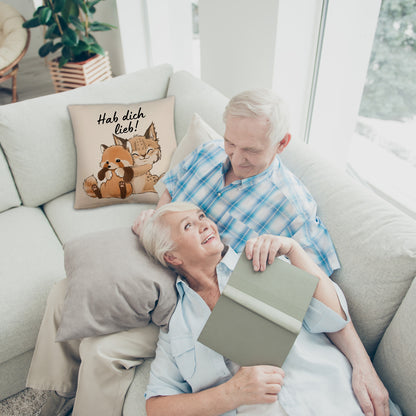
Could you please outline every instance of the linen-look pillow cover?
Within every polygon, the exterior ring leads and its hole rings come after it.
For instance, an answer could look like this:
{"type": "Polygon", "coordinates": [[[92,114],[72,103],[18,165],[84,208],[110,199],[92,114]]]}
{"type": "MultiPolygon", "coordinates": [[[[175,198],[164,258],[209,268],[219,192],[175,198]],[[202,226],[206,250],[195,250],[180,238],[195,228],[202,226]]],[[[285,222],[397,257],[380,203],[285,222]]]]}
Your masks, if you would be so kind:
{"type": "Polygon", "coordinates": [[[171,157],[176,147],[176,141],[174,129],[174,96],[159,100],[126,105],[122,104],[68,105],[68,110],[71,118],[77,154],[77,176],[74,209],[97,207],[117,203],[157,203],[158,195],[155,189],[156,184],[169,168],[171,157]]]}
{"type": "Polygon", "coordinates": [[[137,236],[127,227],[88,234],[70,241],[64,245],[64,256],[65,268],[68,280],[68,291],[64,301],[62,318],[56,340],[61,341],[108,334],[139,327],[143,327],[151,322],[162,327],[166,327],[173,312],[177,302],[176,283],[176,276],[174,272],[152,261],[144,250],[137,236]]]}

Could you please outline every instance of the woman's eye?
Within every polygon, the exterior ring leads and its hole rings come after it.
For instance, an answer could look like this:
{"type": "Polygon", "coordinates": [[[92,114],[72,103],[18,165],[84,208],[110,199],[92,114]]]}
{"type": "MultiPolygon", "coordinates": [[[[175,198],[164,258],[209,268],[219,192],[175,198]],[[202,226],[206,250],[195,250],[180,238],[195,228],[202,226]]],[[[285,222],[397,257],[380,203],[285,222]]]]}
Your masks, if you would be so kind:
{"type": "Polygon", "coordinates": [[[187,223],[184,228],[186,230],[190,228],[191,224],[189,223],[187,223]]]}
{"type": "Polygon", "coordinates": [[[201,219],[205,218],[205,214],[200,214],[199,219],[201,219]]]}

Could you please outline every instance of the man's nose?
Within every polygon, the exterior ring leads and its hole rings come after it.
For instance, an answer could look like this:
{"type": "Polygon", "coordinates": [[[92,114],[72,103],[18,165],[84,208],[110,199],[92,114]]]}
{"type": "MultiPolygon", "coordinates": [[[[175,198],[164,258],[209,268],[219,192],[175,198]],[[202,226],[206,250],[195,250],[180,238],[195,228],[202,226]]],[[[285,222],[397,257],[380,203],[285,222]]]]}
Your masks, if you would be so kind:
{"type": "Polygon", "coordinates": [[[237,149],[235,149],[232,156],[232,161],[237,164],[238,164],[244,161],[245,159],[245,158],[241,151],[237,149]]]}

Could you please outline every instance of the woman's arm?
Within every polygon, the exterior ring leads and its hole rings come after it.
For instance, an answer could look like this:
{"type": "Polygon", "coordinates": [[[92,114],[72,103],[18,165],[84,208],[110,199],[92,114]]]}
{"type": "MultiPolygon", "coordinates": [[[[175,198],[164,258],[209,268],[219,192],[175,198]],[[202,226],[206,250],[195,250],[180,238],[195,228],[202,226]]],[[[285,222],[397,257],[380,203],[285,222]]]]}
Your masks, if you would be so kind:
{"type": "Polygon", "coordinates": [[[192,416],[196,415],[205,416],[218,416],[231,410],[235,409],[244,404],[274,403],[277,399],[277,394],[280,392],[283,381],[284,374],[283,370],[277,367],[264,365],[266,366],[241,367],[237,373],[228,381],[224,384],[195,393],[181,394],[169,396],[159,396],[150,398],[146,402],[146,410],[148,416],[192,416]]]}

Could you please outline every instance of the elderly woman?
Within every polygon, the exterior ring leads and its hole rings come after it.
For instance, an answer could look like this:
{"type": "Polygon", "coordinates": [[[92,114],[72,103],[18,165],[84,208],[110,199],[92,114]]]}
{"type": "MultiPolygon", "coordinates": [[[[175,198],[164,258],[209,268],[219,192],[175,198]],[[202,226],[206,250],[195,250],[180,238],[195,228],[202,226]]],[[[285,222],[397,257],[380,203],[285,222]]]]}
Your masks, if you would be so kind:
{"type": "MultiPolygon", "coordinates": [[[[355,397],[351,384],[351,366],[345,357],[326,337],[325,332],[336,332],[342,330],[349,320],[346,302],[341,290],[333,283],[309,257],[295,240],[289,238],[266,235],[248,241],[245,251],[255,270],[262,270],[278,256],[286,256],[292,264],[317,276],[319,282],[304,320],[302,329],[282,368],[265,365],[241,367],[196,341],[238,260],[238,255],[222,243],[216,225],[199,209],[190,203],[173,203],[162,206],[145,222],[141,236],[142,243],[149,254],[161,263],[176,270],[179,275],[177,280],[178,304],[170,322],[168,333],[160,333],[155,359],[152,364],[150,378],[146,393],[147,415],[233,415],[237,414],[264,415],[363,415],[362,411],[355,397]]],[[[377,415],[389,415],[389,408],[387,404],[384,409],[378,410],[377,415]]]]}

